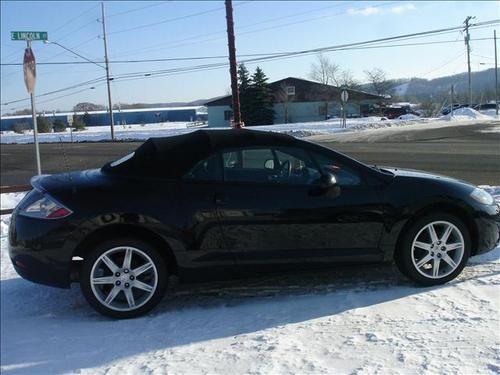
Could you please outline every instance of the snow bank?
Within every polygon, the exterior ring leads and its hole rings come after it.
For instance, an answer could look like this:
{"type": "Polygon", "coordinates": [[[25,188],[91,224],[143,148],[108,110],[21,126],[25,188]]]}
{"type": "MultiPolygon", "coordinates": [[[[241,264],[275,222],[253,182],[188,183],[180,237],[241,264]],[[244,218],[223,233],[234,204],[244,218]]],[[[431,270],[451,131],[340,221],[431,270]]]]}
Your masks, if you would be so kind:
{"type": "Polygon", "coordinates": [[[398,117],[398,120],[419,120],[420,118],[419,116],[412,114],[406,114],[398,117]]]}
{"type": "Polygon", "coordinates": [[[496,114],[496,110],[494,109],[487,109],[485,110],[480,110],[479,112],[484,115],[495,118],[499,119],[500,115],[498,117],[496,114]]]}
{"type": "Polygon", "coordinates": [[[451,113],[450,113],[444,116],[441,116],[440,119],[449,121],[450,120],[460,121],[465,120],[477,119],[488,120],[492,120],[492,117],[483,114],[471,108],[465,107],[462,108],[460,108],[453,111],[453,117],[451,113]]]}
{"type": "Polygon", "coordinates": [[[26,192],[22,192],[18,193],[11,193],[1,194],[0,199],[0,209],[7,209],[14,208],[17,204],[26,194],[26,192]]]}
{"type": "MultiPolygon", "coordinates": [[[[154,136],[158,137],[176,135],[195,130],[204,126],[199,125],[194,127],[190,126],[194,123],[184,122],[167,122],[163,123],[124,125],[115,125],[115,137],[119,140],[144,140],[154,136]]],[[[68,142],[93,142],[106,140],[110,140],[110,126],[96,126],[94,127],[89,127],[82,131],[69,131],[54,133],[39,133],[39,143],[68,142]]],[[[33,143],[33,131],[27,131],[23,134],[18,134],[12,131],[3,131],[0,137],[0,143],[4,144],[17,143],[33,143]]]]}

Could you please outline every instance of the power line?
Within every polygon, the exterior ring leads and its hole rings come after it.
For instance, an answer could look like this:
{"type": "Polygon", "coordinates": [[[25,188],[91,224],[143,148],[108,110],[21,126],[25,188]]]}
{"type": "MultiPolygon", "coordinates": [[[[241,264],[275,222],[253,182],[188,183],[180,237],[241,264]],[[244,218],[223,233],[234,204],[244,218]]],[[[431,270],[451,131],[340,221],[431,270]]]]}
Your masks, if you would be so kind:
{"type": "MultiPolygon", "coordinates": [[[[103,81],[105,81],[105,76],[104,76],[97,78],[76,84],[66,87],[55,90],[41,94],[37,95],[36,98],[44,97],[45,96],[52,95],[57,93],[66,91],[86,85],[91,85],[89,84],[97,83],[103,81]]],[[[22,98],[24,99],[19,99],[3,103],[1,104],[4,105],[8,105],[23,101],[30,100],[30,98],[22,98]]]]}
{"type": "Polygon", "coordinates": [[[125,11],[114,13],[110,15],[107,15],[108,20],[110,18],[119,16],[147,9],[161,5],[163,5],[173,0],[167,0],[169,1],[155,2],[155,3],[125,11]]]}
{"type": "MultiPolygon", "coordinates": [[[[183,61],[218,59],[227,59],[227,55],[217,55],[213,56],[176,57],[168,58],[145,59],[129,60],[110,60],[109,64],[123,64],[146,63],[162,62],[183,61]]],[[[462,42],[459,40],[443,40],[439,41],[434,41],[414,43],[393,44],[389,45],[379,44],[379,45],[359,47],[350,47],[339,49],[335,49],[335,51],[346,50],[355,50],[372,49],[393,47],[416,46],[421,46],[437,44],[445,44],[462,42]]],[[[103,61],[64,61],[60,62],[47,62],[37,63],[37,65],[69,65],[94,64],[98,63],[99,64],[106,63],[103,61]]],[[[251,57],[281,55],[295,52],[271,52],[269,53],[243,54],[239,54],[238,57],[251,57]]],[[[0,66],[19,66],[24,65],[21,63],[2,63],[0,66]]],[[[482,41],[491,40],[494,38],[488,37],[471,39],[471,41],[482,41]]],[[[491,59],[492,58],[472,54],[475,56],[491,59]]]]}
{"type": "MultiPolygon", "coordinates": [[[[372,45],[395,40],[402,40],[419,36],[421,37],[449,31],[456,30],[463,26],[454,27],[388,37],[365,41],[325,47],[299,51],[276,53],[274,54],[241,61],[243,63],[251,64],[260,62],[286,59],[325,52],[332,52],[363,47],[368,48],[385,47],[372,45]]],[[[216,63],[212,64],[206,64],[195,66],[174,68],[163,70],[151,71],[133,72],[117,75],[110,79],[121,81],[136,79],[144,79],[161,76],[208,70],[218,69],[226,67],[228,63],[216,63]]],[[[36,97],[51,95],[63,91],[72,89],[87,84],[94,83],[105,80],[104,76],[94,80],[88,81],[68,87],[39,95],[36,97]]],[[[500,22],[500,20],[493,20],[476,24],[476,26],[489,25],[500,22]]],[[[2,105],[7,105],[27,100],[28,98],[3,103],[2,105]]],[[[426,42],[429,44],[435,42],[426,42]]]]}
{"type": "Polygon", "coordinates": [[[200,12],[190,14],[183,16],[171,18],[143,25],[141,25],[130,28],[123,29],[108,33],[108,35],[112,35],[125,32],[132,31],[144,28],[146,28],[162,24],[176,21],[189,18],[195,17],[206,14],[218,11],[222,9],[224,9],[224,7],[217,7],[219,8],[215,8],[200,12]]]}
{"type": "Polygon", "coordinates": [[[92,10],[95,9],[95,5],[92,5],[92,6],[83,12],[71,19],[64,23],[60,26],[50,31],[52,33],[54,33],[60,30],[66,26],[73,23],[76,20],[84,15],[88,13],[92,10]]]}
{"type": "MultiPolygon", "coordinates": [[[[135,52],[153,50],[162,50],[174,47],[178,48],[183,46],[202,43],[224,39],[225,36],[203,40],[199,39],[211,35],[226,34],[225,30],[219,31],[207,34],[199,34],[191,37],[185,38],[175,41],[171,41],[164,43],[157,44],[153,47],[150,47],[133,50],[117,55],[118,56],[126,56],[135,54],[135,52]],[[181,42],[188,41],[191,40],[195,40],[194,42],[184,43],[178,43],[181,42]],[[162,48],[155,48],[162,45],[167,46],[162,48]]],[[[349,11],[347,10],[333,14],[324,15],[317,17],[310,18],[293,22],[283,25],[274,26],[262,29],[253,30],[241,33],[240,30],[257,25],[298,16],[311,13],[313,11],[308,11],[294,14],[289,16],[278,17],[260,22],[238,27],[236,33],[239,36],[276,28],[289,26],[294,24],[307,22],[323,18],[335,17],[346,13],[349,11]]],[[[372,6],[374,7],[380,7],[398,3],[398,1],[394,1],[386,3],[372,6]]],[[[317,9],[317,11],[335,7],[333,6],[317,9]]],[[[360,10],[364,8],[356,8],[360,10]]],[[[339,4],[334,5],[338,6],[339,4]]]]}
{"type": "MultiPolygon", "coordinates": [[[[301,56],[305,56],[325,52],[331,52],[352,49],[361,49],[361,45],[365,48],[382,48],[385,46],[364,46],[365,44],[376,43],[380,43],[381,41],[400,40],[410,37],[428,35],[444,31],[450,31],[450,29],[458,29],[456,28],[451,28],[435,30],[424,32],[409,34],[363,42],[353,43],[336,46],[333,46],[301,51],[274,54],[274,56],[268,56],[240,61],[243,63],[250,64],[267,61],[287,59],[301,56]]],[[[175,68],[164,70],[131,73],[115,76],[115,80],[123,81],[123,78],[144,79],[161,76],[177,74],[181,74],[187,72],[201,71],[217,69],[227,67],[228,63],[218,63],[220,64],[202,65],[189,67],[175,68]]],[[[419,43],[419,45],[423,45],[425,43],[419,43]]],[[[428,42],[429,43],[437,44],[438,43],[428,42]]],[[[393,45],[397,47],[402,45],[393,45]]],[[[486,23],[490,24],[491,20],[486,23]]],[[[409,46],[416,43],[408,44],[409,46]]]]}
{"type": "MultiPolygon", "coordinates": [[[[217,63],[213,64],[208,64],[186,67],[173,68],[164,70],[136,72],[118,75],[113,78],[116,82],[120,82],[133,80],[167,76],[192,72],[205,71],[223,68],[227,67],[228,63],[217,63]]],[[[363,49],[368,49],[392,47],[411,46],[417,45],[436,44],[441,42],[431,42],[429,43],[417,43],[397,44],[381,46],[361,46],[345,47],[329,50],[328,52],[342,51],[346,50],[363,49]]],[[[298,57],[295,54],[287,55],[283,53],[276,56],[269,56],[261,58],[251,59],[241,61],[242,63],[251,64],[265,61],[276,60],[280,60],[289,58],[298,57]]]]}
{"type": "Polygon", "coordinates": [[[90,90],[94,90],[95,88],[103,85],[105,83],[101,83],[101,84],[90,87],[84,88],[71,93],[66,93],[63,95],[57,97],[44,100],[38,102],[37,104],[41,104],[50,102],[55,101],[62,98],[75,95],[82,92],[90,90]]]}
{"type": "MultiPolygon", "coordinates": [[[[225,34],[227,30],[220,30],[215,32],[207,33],[200,34],[186,38],[181,39],[174,41],[165,42],[149,46],[149,47],[126,51],[122,53],[115,56],[126,56],[136,54],[136,52],[139,52],[151,50],[158,50],[157,46],[172,45],[176,43],[181,42],[192,40],[198,40],[203,37],[214,35],[225,34]]],[[[277,17],[255,23],[237,27],[237,34],[239,30],[258,25],[278,21],[276,20],[291,18],[307,14],[321,11],[339,6],[350,2],[345,0],[342,4],[337,3],[337,4],[329,6],[311,10],[304,12],[295,13],[287,16],[277,17]]],[[[221,38],[211,39],[214,40],[218,40],[221,38]]]]}
{"type": "Polygon", "coordinates": [[[458,55],[445,63],[441,65],[437,68],[433,68],[433,69],[423,74],[425,76],[427,76],[429,74],[439,70],[448,65],[456,61],[460,58],[463,57],[463,52],[460,52],[458,55]]]}

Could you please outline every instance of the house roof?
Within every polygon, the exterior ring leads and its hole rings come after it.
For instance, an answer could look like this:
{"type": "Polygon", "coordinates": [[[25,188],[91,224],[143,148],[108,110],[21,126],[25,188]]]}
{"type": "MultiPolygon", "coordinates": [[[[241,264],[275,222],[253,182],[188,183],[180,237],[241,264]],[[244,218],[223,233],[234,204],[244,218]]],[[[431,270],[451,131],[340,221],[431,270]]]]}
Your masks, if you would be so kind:
{"type": "MultiPolygon", "coordinates": [[[[316,82],[294,77],[289,77],[270,83],[271,88],[275,98],[275,103],[283,102],[287,96],[283,89],[288,86],[295,86],[295,94],[293,97],[293,102],[301,102],[322,101],[327,100],[331,101],[340,100],[340,94],[343,88],[323,84],[316,82]]],[[[349,100],[385,100],[383,96],[378,95],[359,90],[351,89],[348,88],[349,100]]],[[[228,106],[232,105],[231,94],[205,103],[206,106],[228,106]]]]}

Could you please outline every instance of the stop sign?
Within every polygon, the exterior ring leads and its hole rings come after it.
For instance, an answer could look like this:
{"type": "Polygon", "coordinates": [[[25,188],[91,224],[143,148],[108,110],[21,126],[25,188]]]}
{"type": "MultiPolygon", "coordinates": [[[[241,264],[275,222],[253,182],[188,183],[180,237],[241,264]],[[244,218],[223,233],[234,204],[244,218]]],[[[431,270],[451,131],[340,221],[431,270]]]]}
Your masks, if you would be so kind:
{"type": "Polygon", "coordinates": [[[35,57],[31,48],[29,46],[25,51],[23,62],[24,78],[25,83],[28,93],[32,93],[35,87],[36,79],[36,66],[35,57]]]}

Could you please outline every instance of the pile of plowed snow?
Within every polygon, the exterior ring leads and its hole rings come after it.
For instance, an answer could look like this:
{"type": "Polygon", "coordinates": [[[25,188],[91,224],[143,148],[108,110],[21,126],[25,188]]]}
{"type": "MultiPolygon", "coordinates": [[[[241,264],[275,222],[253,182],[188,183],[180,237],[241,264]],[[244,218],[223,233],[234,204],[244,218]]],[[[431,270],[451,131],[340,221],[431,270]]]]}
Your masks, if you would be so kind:
{"type": "Polygon", "coordinates": [[[491,117],[483,114],[471,108],[465,107],[461,108],[460,108],[453,111],[453,117],[451,113],[441,117],[440,119],[445,120],[457,120],[480,119],[485,119],[491,120],[491,117]]]}

